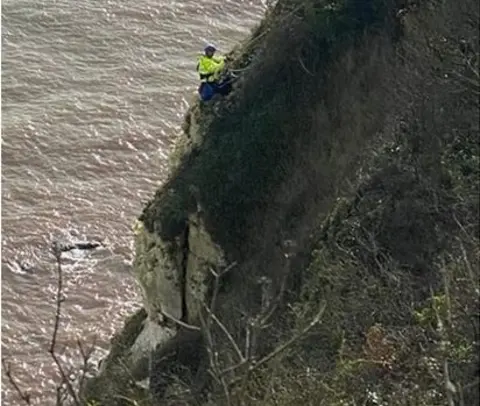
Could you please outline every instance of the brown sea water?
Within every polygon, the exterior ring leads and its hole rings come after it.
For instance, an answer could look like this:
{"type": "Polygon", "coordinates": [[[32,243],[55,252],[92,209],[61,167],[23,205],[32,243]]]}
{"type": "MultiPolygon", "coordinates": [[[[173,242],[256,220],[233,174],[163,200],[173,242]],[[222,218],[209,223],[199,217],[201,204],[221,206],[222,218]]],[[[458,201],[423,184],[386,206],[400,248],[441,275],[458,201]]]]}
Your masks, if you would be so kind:
{"type": "MultiPolygon", "coordinates": [[[[104,247],[91,251],[72,251],[63,255],[64,296],[63,312],[59,335],[59,348],[66,366],[80,362],[74,350],[77,337],[87,345],[97,339],[96,359],[102,356],[113,333],[120,328],[125,317],[141,307],[141,298],[132,273],[132,222],[166,176],[169,150],[179,131],[185,111],[195,96],[197,81],[195,70],[196,56],[206,42],[212,41],[222,50],[227,50],[246,36],[262,15],[264,8],[261,0],[140,1],[104,0],[3,0],[2,9],[2,357],[11,361],[13,371],[21,387],[32,394],[33,404],[44,405],[54,404],[56,370],[48,353],[54,321],[56,269],[49,247],[53,241],[103,240],[104,247]]],[[[2,405],[21,405],[2,372],[2,405]]]]}

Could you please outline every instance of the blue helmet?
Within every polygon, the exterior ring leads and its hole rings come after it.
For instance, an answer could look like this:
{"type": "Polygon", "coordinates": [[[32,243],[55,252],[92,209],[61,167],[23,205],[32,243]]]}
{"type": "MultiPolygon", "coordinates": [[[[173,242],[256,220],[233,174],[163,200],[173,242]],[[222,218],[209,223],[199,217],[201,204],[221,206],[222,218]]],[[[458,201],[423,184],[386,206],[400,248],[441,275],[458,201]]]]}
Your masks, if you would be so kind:
{"type": "Polygon", "coordinates": [[[216,51],[216,47],[214,45],[210,44],[208,44],[204,49],[205,52],[212,51],[210,52],[214,52],[216,51]]]}

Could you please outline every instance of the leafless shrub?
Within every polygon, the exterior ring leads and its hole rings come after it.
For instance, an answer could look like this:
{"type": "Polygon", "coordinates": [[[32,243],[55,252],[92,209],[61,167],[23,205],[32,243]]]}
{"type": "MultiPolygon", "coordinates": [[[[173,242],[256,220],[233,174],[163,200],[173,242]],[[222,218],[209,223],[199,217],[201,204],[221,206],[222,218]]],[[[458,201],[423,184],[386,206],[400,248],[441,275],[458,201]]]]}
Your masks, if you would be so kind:
{"type": "Polygon", "coordinates": [[[260,356],[257,349],[257,344],[261,338],[261,332],[270,327],[271,319],[281,302],[285,287],[286,277],[277,296],[272,298],[267,279],[263,278],[259,281],[262,285],[262,305],[259,313],[253,317],[247,319],[245,329],[245,340],[243,344],[239,343],[215,313],[217,296],[220,286],[221,278],[233,268],[234,264],[219,272],[209,268],[214,278],[213,294],[209,304],[201,303],[207,315],[201,318],[202,331],[205,337],[209,363],[209,373],[213,378],[215,382],[222,386],[225,399],[227,405],[232,405],[232,395],[246,392],[246,387],[251,374],[263,367],[270,361],[293,345],[302,340],[314,326],[320,323],[326,307],[326,303],[321,304],[317,313],[311,321],[287,340],[277,346],[265,355],[260,356]],[[236,357],[221,357],[219,352],[226,351],[213,339],[213,330],[215,326],[219,328],[227,340],[228,345],[236,357]]]}
{"type": "Polygon", "coordinates": [[[3,370],[6,375],[9,382],[16,392],[21,400],[27,405],[31,405],[31,397],[29,393],[22,390],[14,376],[11,365],[9,362],[2,358],[2,364],[3,370]]]}
{"type": "MultiPolygon", "coordinates": [[[[51,250],[55,260],[57,275],[57,289],[55,297],[55,308],[54,323],[50,345],[48,351],[57,368],[60,378],[56,386],[56,406],[83,406],[83,400],[80,393],[89,374],[92,368],[91,361],[95,346],[95,341],[87,347],[80,339],[77,339],[77,348],[81,361],[80,366],[76,367],[66,368],[59,356],[59,352],[57,340],[61,324],[62,314],[62,305],[65,300],[63,292],[63,284],[62,253],[76,249],[80,249],[87,250],[96,248],[102,244],[93,242],[63,245],[56,242],[52,244],[51,250]]],[[[2,364],[9,383],[13,388],[22,402],[27,405],[32,405],[32,396],[27,392],[22,390],[15,376],[10,362],[2,358],[2,364]]]]}

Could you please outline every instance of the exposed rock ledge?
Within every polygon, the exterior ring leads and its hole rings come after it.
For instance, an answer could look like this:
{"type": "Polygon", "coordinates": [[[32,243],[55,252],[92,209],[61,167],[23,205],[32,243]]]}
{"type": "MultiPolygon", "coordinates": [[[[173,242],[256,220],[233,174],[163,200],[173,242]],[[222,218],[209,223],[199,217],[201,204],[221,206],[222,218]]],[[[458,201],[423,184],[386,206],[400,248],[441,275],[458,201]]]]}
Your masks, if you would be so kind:
{"type": "Polygon", "coordinates": [[[162,324],[168,324],[169,320],[161,312],[183,322],[196,320],[198,315],[198,301],[204,299],[207,287],[206,280],[208,273],[208,267],[223,264],[223,256],[219,247],[214,244],[204,228],[200,216],[194,214],[189,216],[184,232],[172,242],[166,241],[142,228],[136,237],[136,257],[134,265],[136,275],[143,292],[144,304],[150,319],[157,320],[162,324]]]}
{"type": "MultiPolygon", "coordinates": [[[[356,186],[362,182],[363,164],[380,150],[381,145],[389,145],[394,117],[410,113],[399,112],[394,95],[404,93],[403,84],[415,87],[424,81],[420,75],[413,83],[405,57],[397,64],[395,10],[377,10],[372,1],[369,14],[355,1],[344,2],[348,7],[339,10],[310,8],[304,20],[291,11],[287,13],[290,24],[269,17],[267,25],[278,26],[278,30],[264,36],[268,59],[256,61],[236,100],[223,100],[221,105],[193,106],[187,115],[177,154],[181,157],[175,174],[146,208],[147,215],[135,230],[135,273],[143,294],[144,308],[130,318],[113,341],[110,353],[103,363],[99,375],[88,382],[85,392],[88,400],[96,400],[101,406],[166,404],[157,400],[169,391],[172,368],[187,364],[190,373],[188,387],[201,389],[204,372],[202,337],[195,328],[199,323],[199,305],[210,292],[210,268],[223,268],[228,260],[240,258],[230,289],[222,298],[222,320],[232,328],[238,328],[234,315],[256,314],[264,298],[273,298],[274,294],[256,295],[256,281],[265,277],[279,285],[289,269],[281,243],[291,239],[303,247],[310,234],[329,212],[343,210],[340,199],[344,189],[352,189],[352,201],[358,197],[356,186]],[[303,49],[310,64],[308,73],[295,52],[303,49]],[[238,312],[239,303],[245,306],[247,312],[238,312]],[[151,393],[159,397],[151,401],[151,393]]],[[[297,290],[313,280],[312,307],[323,294],[345,314],[344,319],[338,313],[321,333],[324,357],[312,358],[314,365],[335,365],[337,351],[338,327],[355,339],[369,331],[370,315],[383,309],[370,306],[370,289],[363,295],[363,307],[357,305],[356,295],[344,295],[357,289],[357,262],[353,262],[349,252],[333,255],[316,266],[310,280],[301,266],[292,281],[297,290]],[[349,322],[357,317],[366,318],[357,330],[352,330],[349,322]],[[336,278],[338,268],[353,277],[336,278]],[[372,308],[366,317],[358,308],[372,308]]],[[[390,230],[399,230],[396,222],[401,216],[378,217],[378,225],[390,220],[390,230]]],[[[347,229],[342,231],[344,240],[351,244],[357,238],[347,229]]],[[[383,204],[376,194],[372,194],[372,208],[383,204]]],[[[367,255],[357,260],[364,267],[369,266],[367,255]]],[[[332,246],[339,250],[336,234],[332,233],[332,246]]],[[[288,9],[294,1],[277,2],[288,9]]],[[[369,287],[377,285],[371,273],[369,287]]],[[[419,189],[417,196],[426,196],[426,190],[419,189]]],[[[289,374],[282,384],[294,381],[289,374]]],[[[244,331],[231,333],[241,338],[244,331]]],[[[402,291],[397,287],[390,294],[402,291]]],[[[384,320],[391,318],[386,311],[384,320]]]]}
{"type": "Polygon", "coordinates": [[[111,352],[106,359],[102,362],[99,375],[88,382],[85,393],[88,400],[97,400],[102,405],[122,405],[126,399],[146,398],[148,386],[155,392],[163,392],[166,388],[162,378],[149,376],[151,371],[157,369],[150,366],[165,356],[163,349],[168,349],[178,343],[178,334],[182,323],[194,324],[198,318],[200,305],[207,292],[207,280],[210,268],[224,265],[223,253],[220,248],[214,244],[203,226],[201,215],[191,214],[184,231],[172,242],[163,240],[158,236],[146,230],[141,222],[136,223],[135,231],[135,254],[134,270],[143,295],[144,307],[126,322],[122,331],[113,339],[111,352]],[[144,385],[147,380],[149,385],[144,385]]]}

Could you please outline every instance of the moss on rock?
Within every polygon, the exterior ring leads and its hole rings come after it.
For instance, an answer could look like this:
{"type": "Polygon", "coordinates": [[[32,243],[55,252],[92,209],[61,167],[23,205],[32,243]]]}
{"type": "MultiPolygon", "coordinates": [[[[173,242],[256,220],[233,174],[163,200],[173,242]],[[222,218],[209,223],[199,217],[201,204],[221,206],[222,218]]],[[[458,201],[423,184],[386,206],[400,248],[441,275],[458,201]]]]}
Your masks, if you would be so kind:
{"type": "Polygon", "coordinates": [[[209,283],[211,279],[211,274],[210,269],[217,270],[225,266],[225,260],[223,252],[221,248],[213,242],[211,237],[205,229],[201,215],[190,215],[189,224],[188,243],[189,253],[186,266],[185,293],[185,302],[187,310],[188,318],[191,322],[199,320],[199,315],[202,308],[201,302],[206,302],[210,288],[209,283]]]}
{"type": "MultiPolygon", "coordinates": [[[[374,403],[372,392],[390,405],[401,405],[408,399],[419,405],[444,404],[447,394],[437,388],[442,378],[437,367],[448,360],[453,376],[460,381],[474,380],[474,348],[478,350],[478,325],[469,321],[477,312],[478,286],[475,281],[478,258],[478,128],[478,78],[471,71],[475,55],[465,60],[448,41],[472,32],[455,33],[456,26],[467,26],[463,13],[456,24],[449,22],[456,9],[453,2],[424,6],[414,31],[411,23],[401,39],[397,34],[397,2],[380,0],[332,2],[312,0],[282,0],[254,35],[256,40],[238,51],[237,66],[248,67],[233,94],[222,102],[194,106],[189,113],[185,130],[188,141],[166,185],[154,195],[140,217],[145,227],[137,236],[135,268],[144,293],[146,312],[153,318],[161,307],[182,321],[195,322],[199,312],[197,304],[209,294],[209,266],[224,266],[227,260],[238,259],[240,264],[224,283],[217,299],[216,317],[224,324],[211,328],[222,371],[241,375],[230,340],[246,348],[248,322],[277,294],[276,289],[288,273],[287,289],[256,347],[258,357],[275,349],[310,322],[321,301],[328,304],[321,324],[283,354],[242,379],[242,390],[233,391],[239,404],[312,404],[312,399],[333,405],[374,403]],[[308,269],[295,267],[284,249],[287,240],[306,245],[307,236],[312,235],[314,249],[308,269]],[[432,296],[450,304],[449,313],[431,306],[432,296]],[[444,35],[439,41],[439,27],[451,30],[444,35]],[[436,369],[429,369],[428,361],[434,359],[436,369]]],[[[212,403],[225,405],[224,388],[212,386],[212,403]]],[[[161,347],[157,380],[173,364],[165,365],[161,347]]],[[[464,390],[469,400],[479,399],[473,388],[464,390]]],[[[120,385],[127,387],[127,380],[118,374],[120,385]]],[[[174,342],[173,360],[180,352],[174,342]]]]}
{"type": "Polygon", "coordinates": [[[177,319],[182,319],[182,285],[181,264],[183,252],[177,252],[177,246],[174,242],[164,241],[158,235],[151,233],[145,229],[136,236],[135,243],[136,253],[134,263],[135,274],[143,292],[144,305],[150,317],[155,319],[158,312],[162,309],[177,319]]]}

